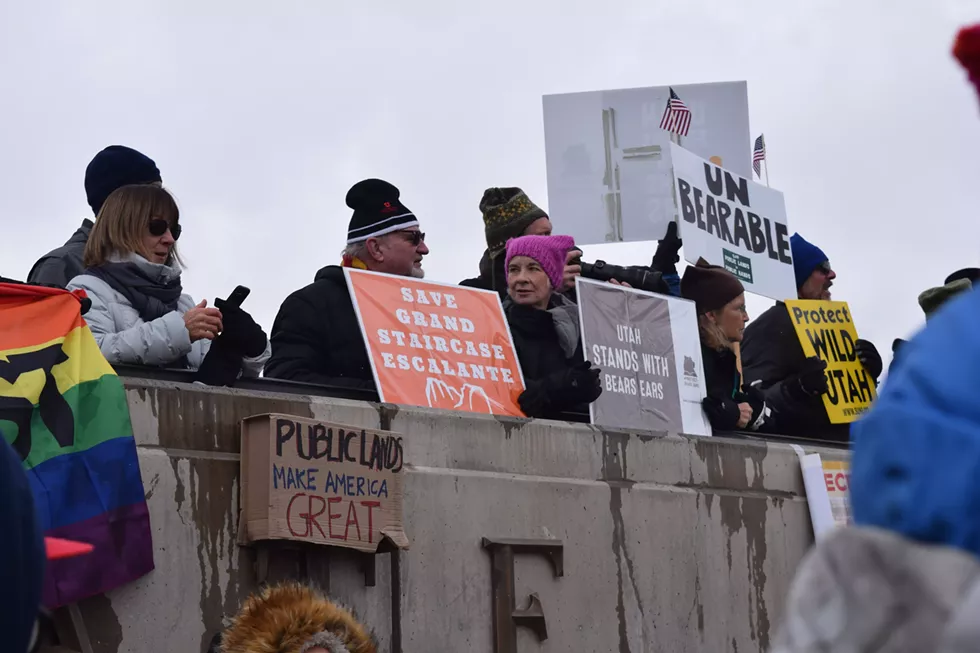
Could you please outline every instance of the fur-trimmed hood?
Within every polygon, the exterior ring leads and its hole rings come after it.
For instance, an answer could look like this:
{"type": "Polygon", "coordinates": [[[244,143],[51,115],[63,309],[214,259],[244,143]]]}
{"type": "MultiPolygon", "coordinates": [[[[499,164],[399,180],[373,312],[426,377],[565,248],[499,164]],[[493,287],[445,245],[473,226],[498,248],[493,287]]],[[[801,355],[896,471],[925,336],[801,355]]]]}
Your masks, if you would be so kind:
{"type": "Polygon", "coordinates": [[[270,587],[249,597],[229,627],[225,630],[220,653],[302,653],[316,646],[323,647],[331,653],[377,653],[377,644],[371,632],[346,609],[310,587],[297,583],[286,583],[270,587]]]}

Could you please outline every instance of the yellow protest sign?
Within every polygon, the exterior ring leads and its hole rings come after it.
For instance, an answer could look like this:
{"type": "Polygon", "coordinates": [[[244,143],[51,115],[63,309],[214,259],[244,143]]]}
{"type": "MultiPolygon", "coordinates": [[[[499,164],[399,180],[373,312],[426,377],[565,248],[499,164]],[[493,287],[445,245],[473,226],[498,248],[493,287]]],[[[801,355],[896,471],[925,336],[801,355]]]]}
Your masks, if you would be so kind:
{"type": "Polygon", "coordinates": [[[855,351],[855,343],[858,338],[851,314],[846,302],[808,300],[789,300],[785,303],[798,338],[807,357],[817,356],[828,364],[826,371],[829,390],[822,396],[830,423],[836,424],[853,422],[868,409],[876,396],[875,381],[858,360],[855,351]]]}

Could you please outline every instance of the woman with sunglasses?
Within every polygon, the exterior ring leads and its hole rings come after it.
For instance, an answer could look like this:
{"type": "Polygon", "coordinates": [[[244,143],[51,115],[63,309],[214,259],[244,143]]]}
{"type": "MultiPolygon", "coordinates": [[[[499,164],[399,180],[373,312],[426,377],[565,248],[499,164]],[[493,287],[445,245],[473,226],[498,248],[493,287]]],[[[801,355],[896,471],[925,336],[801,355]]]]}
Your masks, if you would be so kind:
{"type": "Polygon", "coordinates": [[[241,342],[242,371],[246,376],[257,376],[270,354],[267,338],[251,317],[239,308],[226,308],[224,313],[203,301],[197,304],[187,295],[182,293],[180,257],[175,246],[181,232],[178,206],[168,191],[152,185],[129,185],[114,191],[103,204],[84,251],[84,272],[69,282],[68,290],[84,289],[92,303],[85,318],[103,354],[110,363],[198,369],[209,350],[212,340],[225,329],[235,332],[235,342],[241,342]]]}

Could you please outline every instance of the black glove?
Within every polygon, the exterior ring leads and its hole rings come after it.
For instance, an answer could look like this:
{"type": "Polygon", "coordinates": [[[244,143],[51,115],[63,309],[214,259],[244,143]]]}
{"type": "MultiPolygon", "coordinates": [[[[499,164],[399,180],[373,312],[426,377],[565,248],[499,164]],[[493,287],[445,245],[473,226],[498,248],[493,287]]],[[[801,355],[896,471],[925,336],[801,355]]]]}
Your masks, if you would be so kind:
{"type": "Polygon", "coordinates": [[[215,307],[221,311],[223,328],[221,335],[244,356],[252,358],[259,356],[264,352],[267,342],[267,336],[261,328],[250,315],[239,307],[230,306],[222,299],[215,299],[215,307]]]}
{"type": "Polygon", "coordinates": [[[518,397],[518,402],[523,412],[530,417],[540,417],[573,405],[594,402],[601,393],[600,370],[594,367],[587,361],[574,366],[558,371],[536,381],[529,381],[527,389],[518,397]]]}
{"type": "Polygon", "coordinates": [[[712,427],[721,430],[734,430],[738,428],[738,423],[741,418],[741,412],[737,402],[732,399],[722,397],[710,396],[706,396],[702,401],[702,406],[704,411],[707,416],[712,427]]]}
{"type": "Polygon", "coordinates": [[[862,339],[858,339],[855,343],[855,352],[858,359],[872,377],[877,381],[883,370],[883,362],[881,357],[875,346],[872,342],[862,339]]]}
{"type": "Polygon", "coordinates": [[[677,234],[677,222],[671,222],[668,226],[666,234],[659,242],[651,263],[651,268],[664,274],[677,274],[676,263],[680,260],[678,252],[682,246],[682,241],[677,234]]]}
{"type": "Polygon", "coordinates": [[[591,403],[599,397],[602,390],[600,378],[601,369],[592,366],[589,361],[585,361],[562,373],[564,378],[559,387],[561,393],[567,396],[575,403],[591,403]]]}
{"type": "Polygon", "coordinates": [[[763,426],[772,422],[773,418],[772,411],[768,406],[764,395],[757,385],[752,385],[745,388],[744,391],[736,394],[735,399],[736,403],[748,403],[752,410],[752,415],[746,427],[747,430],[756,431],[760,430],[763,426]]]}
{"type": "Polygon", "coordinates": [[[241,350],[224,335],[220,335],[211,342],[209,350],[195,376],[195,381],[214,386],[232,386],[238,378],[242,368],[242,357],[241,350]]]}
{"type": "Polygon", "coordinates": [[[799,389],[806,395],[811,396],[819,396],[828,392],[829,388],[825,371],[828,363],[815,356],[810,357],[805,360],[797,377],[799,389]]]}

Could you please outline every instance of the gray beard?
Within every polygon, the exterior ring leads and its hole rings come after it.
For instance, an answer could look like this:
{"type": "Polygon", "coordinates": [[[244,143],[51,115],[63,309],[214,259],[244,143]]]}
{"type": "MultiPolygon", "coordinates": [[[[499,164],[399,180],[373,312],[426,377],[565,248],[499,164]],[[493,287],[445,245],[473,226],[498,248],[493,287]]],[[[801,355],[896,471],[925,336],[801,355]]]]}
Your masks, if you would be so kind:
{"type": "Polygon", "coordinates": [[[410,276],[414,278],[423,279],[425,275],[424,269],[417,267],[413,267],[410,276]]]}

